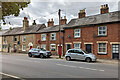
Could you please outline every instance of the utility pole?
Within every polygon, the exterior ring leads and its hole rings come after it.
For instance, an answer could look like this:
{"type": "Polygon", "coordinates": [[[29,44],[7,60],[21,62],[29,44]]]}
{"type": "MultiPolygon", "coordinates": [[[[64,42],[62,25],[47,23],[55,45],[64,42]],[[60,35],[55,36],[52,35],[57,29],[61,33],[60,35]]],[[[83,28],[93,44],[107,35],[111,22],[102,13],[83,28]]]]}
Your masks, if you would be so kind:
{"type": "Polygon", "coordinates": [[[59,45],[58,49],[59,47],[59,53],[58,51],[59,55],[59,58],[61,58],[61,10],[60,8],[58,13],[59,17],[59,45]]]}

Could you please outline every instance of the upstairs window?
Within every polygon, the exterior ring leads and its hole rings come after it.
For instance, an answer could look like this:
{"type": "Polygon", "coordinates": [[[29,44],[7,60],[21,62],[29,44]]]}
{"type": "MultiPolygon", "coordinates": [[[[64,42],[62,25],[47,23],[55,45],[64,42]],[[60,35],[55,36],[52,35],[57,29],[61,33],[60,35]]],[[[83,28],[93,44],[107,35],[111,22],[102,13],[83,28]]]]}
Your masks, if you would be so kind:
{"type": "Polygon", "coordinates": [[[18,41],[17,40],[17,36],[14,36],[14,42],[18,41]]]}
{"type": "Polygon", "coordinates": [[[98,28],[98,36],[106,36],[107,34],[107,27],[105,26],[101,26],[99,27],[98,28]]]}
{"type": "Polygon", "coordinates": [[[6,42],[6,37],[4,37],[4,42],[6,42]]]}
{"type": "Polygon", "coordinates": [[[56,33],[51,33],[51,40],[56,40],[56,33]]]}
{"type": "Polygon", "coordinates": [[[46,34],[42,34],[41,37],[41,41],[46,41],[46,34]]]}
{"type": "Polygon", "coordinates": [[[26,40],[26,36],[23,36],[23,42],[27,41],[26,40]]]}
{"type": "Polygon", "coordinates": [[[75,38],[79,38],[80,36],[80,29],[75,29],[74,32],[74,36],[75,38]]]}

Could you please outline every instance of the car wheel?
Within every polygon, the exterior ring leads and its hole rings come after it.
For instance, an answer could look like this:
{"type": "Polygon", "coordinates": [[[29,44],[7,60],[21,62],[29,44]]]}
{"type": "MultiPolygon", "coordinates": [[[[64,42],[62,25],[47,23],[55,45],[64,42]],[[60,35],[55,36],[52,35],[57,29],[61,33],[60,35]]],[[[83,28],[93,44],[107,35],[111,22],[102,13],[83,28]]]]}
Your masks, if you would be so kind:
{"type": "Polygon", "coordinates": [[[86,58],[86,62],[91,62],[91,58],[86,58]]]}
{"type": "Polygon", "coordinates": [[[66,57],[66,60],[69,61],[72,59],[70,57],[66,57]]]}
{"type": "Polygon", "coordinates": [[[44,57],[43,54],[40,54],[40,58],[43,58],[44,57]]]}
{"type": "Polygon", "coordinates": [[[27,56],[32,57],[32,54],[30,53],[27,54],[29,55],[27,56]]]}

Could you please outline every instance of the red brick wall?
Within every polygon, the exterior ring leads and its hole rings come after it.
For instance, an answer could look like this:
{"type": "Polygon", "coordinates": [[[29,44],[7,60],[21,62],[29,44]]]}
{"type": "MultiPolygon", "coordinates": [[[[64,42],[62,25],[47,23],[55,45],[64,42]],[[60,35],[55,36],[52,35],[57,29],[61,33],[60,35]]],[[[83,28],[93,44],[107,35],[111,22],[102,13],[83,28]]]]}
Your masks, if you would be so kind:
{"type": "MultiPolygon", "coordinates": [[[[41,44],[46,44],[46,50],[49,50],[50,52],[50,44],[56,44],[56,50],[57,51],[51,51],[53,55],[58,55],[58,51],[57,50],[58,50],[59,38],[59,32],[53,32],[49,33],[44,33],[42,34],[46,34],[46,41],[41,41],[41,33],[37,34],[36,35],[36,40],[40,40],[40,44],[37,43],[37,45],[41,47],[41,44]],[[56,33],[56,40],[55,41],[51,41],[51,33],[56,33]]],[[[61,40],[61,45],[63,45],[63,32],[61,32],[62,39],[61,40]]]]}
{"type": "MultiPolygon", "coordinates": [[[[74,38],[74,29],[75,29],[77,28],[65,29],[65,43],[70,43],[72,43],[71,48],[74,48],[73,42],[81,42],[81,47],[84,51],[85,50],[85,46],[84,42],[90,42],[94,43],[92,45],[92,53],[94,53],[97,57],[98,58],[107,58],[111,59],[112,57],[112,44],[111,46],[110,42],[119,42],[118,31],[118,23],[113,23],[115,24],[105,24],[107,27],[107,36],[105,37],[99,37],[98,34],[98,26],[103,26],[101,25],[94,26],[84,27],[79,28],[81,27],[76,27],[81,29],[81,37],[79,38],[74,38]],[[97,41],[108,41],[107,46],[107,53],[109,54],[105,55],[100,55],[96,54],[98,53],[98,45],[97,41]],[[70,38],[68,38],[68,35],[70,35],[70,38]]],[[[66,51],[67,47],[66,49],[66,44],[65,45],[65,53],[66,51]]]]}

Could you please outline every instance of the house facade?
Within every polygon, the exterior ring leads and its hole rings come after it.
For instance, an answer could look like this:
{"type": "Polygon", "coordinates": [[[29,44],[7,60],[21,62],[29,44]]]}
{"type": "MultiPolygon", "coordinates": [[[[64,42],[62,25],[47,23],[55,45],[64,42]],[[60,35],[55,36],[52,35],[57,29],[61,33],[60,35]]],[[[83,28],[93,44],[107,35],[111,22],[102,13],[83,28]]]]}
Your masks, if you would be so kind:
{"type": "Polygon", "coordinates": [[[59,43],[61,43],[61,54],[65,55],[64,54],[64,36],[63,35],[65,34],[63,28],[66,24],[67,22],[67,20],[65,16],[63,20],[61,17],[61,24],[60,28],[59,25],[54,25],[54,22],[52,18],[50,22],[50,18],[48,22],[48,27],[40,30],[37,32],[36,37],[37,46],[41,48],[43,48],[47,50],[52,51],[50,52],[54,55],[58,55],[59,53],[59,48],[60,50],[59,46],[60,48],[59,43]],[[61,28],[61,33],[59,33],[59,31],[61,28]],[[59,35],[61,35],[61,39],[60,36],[59,35]]]}
{"type": "Polygon", "coordinates": [[[13,29],[8,31],[4,34],[3,35],[2,42],[3,40],[3,52],[10,52],[8,53],[15,52],[26,52],[33,47],[36,47],[36,41],[35,43],[36,39],[36,35],[35,37],[36,30],[37,31],[46,27],[44,24],[36,24],[34,20],[34,22],[32,26],[31,24],[29,27],[29,22],[27,18],[25,17],[23,21],[23,27],[13,28],[13,29]]]}
{"type": "Polygon", "coordinates": [[[2,37],[3,39],[3,34],[8,31],[7,29],[5,30],[0,30],[0,52],[2,52],[3,48],[3,44],[2,37]]]}
{"type": "Polygon", "coordinates": [[[97,57],[97,58],[114,59],[119,59],[120,45],[120,21],[119,14],[120,16],[120,11],[112,12],[109,13],[109,8],[107,4],[106,5],[102,5],[100,11],[102,13],[94,16],[90,16],[86,17],[85,14],[85,10],[81,10],[78,15],[78,18],[76,19],[72,19],[68,24],[65,28],[64,26],[65,34],[65,51],[66,51],[71,48],[80,48],[87,51],[87,52],[95,54],[97,57]]]}

